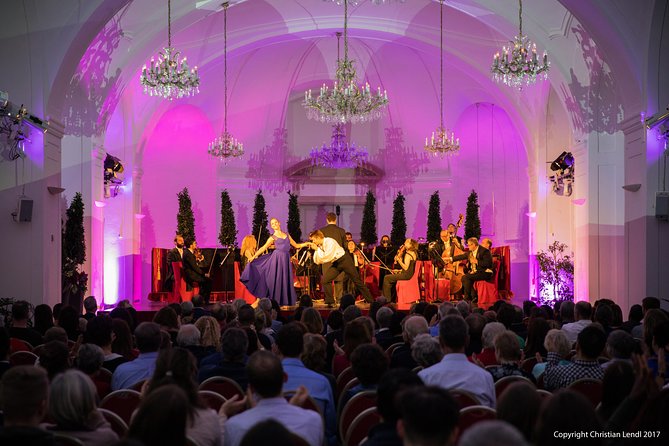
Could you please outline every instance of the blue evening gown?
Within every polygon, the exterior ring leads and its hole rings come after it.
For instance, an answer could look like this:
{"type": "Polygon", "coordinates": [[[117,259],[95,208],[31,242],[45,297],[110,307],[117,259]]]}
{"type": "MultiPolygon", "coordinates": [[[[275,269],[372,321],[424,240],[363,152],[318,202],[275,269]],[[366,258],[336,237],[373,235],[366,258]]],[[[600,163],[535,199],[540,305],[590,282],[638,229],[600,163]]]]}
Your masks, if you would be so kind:
{"type": "Polygon", "coordinates": [[[275,249],[271,254],[262,256],[253,261],[246,266],[240,278],[240,280],[251,293],[259,298],[267,297],[276,300],[281,306],[294,305],[297,300],[293,283],[293,279],[290,260],[290,242],[289,237],[282,239],[273,235],[275,249]]]}

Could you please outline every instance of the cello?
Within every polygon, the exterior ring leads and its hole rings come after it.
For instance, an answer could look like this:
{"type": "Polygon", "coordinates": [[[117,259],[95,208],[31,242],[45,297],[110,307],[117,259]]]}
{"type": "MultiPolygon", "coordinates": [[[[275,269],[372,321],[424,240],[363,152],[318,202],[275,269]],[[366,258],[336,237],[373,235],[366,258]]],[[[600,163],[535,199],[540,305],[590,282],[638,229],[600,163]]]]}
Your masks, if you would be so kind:
{"type": "MultiPolygon", "coordinates": [[[[447,267],[444,271],[444,275],[450,282],[450,294],[452,295],[456,294],[462,290],[462,278],[464,274],[464,267],[462,261],[456,261],[458,262],[447,263],[447,267]]],[[[442,258],[452,258],[462,254],[465,252],[454,243],[450,241],[450,250],[445,250],[442,254],[442,258]]],[[[453,238],[457,235],[457,231],[461,226],[464,218],[463,214],[459,214],[459,217],[455,227],[453,238]]]]}

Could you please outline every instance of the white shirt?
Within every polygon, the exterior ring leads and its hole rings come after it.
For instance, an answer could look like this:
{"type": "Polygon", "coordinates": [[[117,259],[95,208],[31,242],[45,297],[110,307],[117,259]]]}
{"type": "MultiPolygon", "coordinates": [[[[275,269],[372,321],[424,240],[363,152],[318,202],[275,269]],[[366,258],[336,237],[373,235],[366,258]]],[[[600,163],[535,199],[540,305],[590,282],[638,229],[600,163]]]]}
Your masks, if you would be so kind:
{"type": "Polygon", "coordinates": [[[344,250],[337,241],[329,237],[325,237],[322,244],[314,253],[313,259],[315,264],[320,264],[329,263],[337,260],[345,254],[344,250]]]}
{"type": "Polygon", "coordinates": [[[578,335],[585,327],[589,326],[592,322],[586,319],[584,319],[572,323],[564,324],[561,329],[563,331],[572,346],[577,340],[578,335]]]}

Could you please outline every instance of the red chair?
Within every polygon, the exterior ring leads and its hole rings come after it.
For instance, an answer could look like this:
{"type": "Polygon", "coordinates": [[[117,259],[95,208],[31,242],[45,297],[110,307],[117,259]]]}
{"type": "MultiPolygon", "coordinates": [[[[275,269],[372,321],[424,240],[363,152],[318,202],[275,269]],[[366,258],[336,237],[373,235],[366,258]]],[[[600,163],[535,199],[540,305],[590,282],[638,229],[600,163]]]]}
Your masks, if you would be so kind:
{"type": "Polygon", "coordinates": [[[234,294],[235,298],[241,298],[245,300],[249,304],[253,304],[257,299],[244,285],[240,280],[241,275],[239,262],[234,262],[234,294]]]}
{"type": "Polygon", "coordinates": [[[13,353],[8,357],[9,361],[12,366],[29,365],[34,365],[37,360],[38,360],[38,356],[33,353],[29,351],[18,351],[13,353]]]}
{"type": "Polygon", "coordinates": [[[389,346],[386,350],[386,354],[390,360],[390,358],[391,358],[394,351],[394,350],[400,346],[404,345],[404,342],[399,342],[389,346]]]}
{"type": "Polygon", "coordinates": [[[396,283],[397,301],[397,310],[409,310],[412,304],[420,300],[420,290],[418,280],[420,269],[418,262],[416,262],[413,276],[408,280],[401,280],[396,283]]]}
{"type": "Polygon", "coordinates": [[[461,409],[472,406],[477,406],[481,404],[477,397],[471,393],[462,389],[449,389],[449,392],[456,401],[461,409]]]}
{"type": "Polygon", "coordinates": [[[496,410],[482,405],[477,405],[475,406],[471,406],[461,409],[458,421],[459,435],[460,435],[474,424],[483,421],[496,419],[496,410]]]}
{"type": "Polygon", "coordinates": [[[105,419],[110,425],[112,430],[121,438],[125,437],[128,431],[128,426],[124,420],[115,413],[107,409],[99,408],[98,411],[105,419]]]}
{"type": "Polygon", "coordinates": [[[217,393],[225,398],[226,400],[231,398],[235,395],[238,395],[240,400],[244,398],[244,392],[239,384],[230,378],[219,376],[214,376],[203,381],[199,386],[199,390],[208,390],[217,393]]]}
{"type": "Polygon", "coordinates": [[[537,389],[537,392],[542,399],[543,400],[545,400],[551,397],[552,397],[553,394],[550,392],[546,390],[542,389],[537,389]]]}
{"type": "Polygon", "coordinates": [[[381,418],[376,407],[371,407],[361,412],[353,421],[346,431],[344,446],[357,446],[367,437],[370,430],[381,422],[381,418]]]}
{"type": "Polygon", "coordinates": [[[377,403],[377,395],[376,391],[367,390],[369,391],[363,391],[358,393],[351,398],[343,408],[340,408],[340,412],[338,425],[340,438],[345,438],[345,429],[352,424],[353,420],[361,413],[365,410],[372,407],[376,407],[377,403]]]}
{"type": "Polygon", "coordinates": [[[498,284],[498,276],[500,268],[500,260],[494,260],[493,265],[493,269],[494,273],[492,279],[489,281],[485,281],[481,280],[474,283],[474,288],[476,291],[478,298],[478,307],[486,309],[495,303],[499,299],[498,284]]]}
{"type": "MultiPolygon", "coordinates": [[[[534,367],[537,363],[537,360],[535,356],[532,356],[522,361],[520,366],[521,370],[525,371],[527,373],[532,373],[534,367]]],[[[542,359],[545,361],[545,358],[542,359]]]]}
{"type": "Polygon", "coordinates": [[[149,379],[144,379],[136,383],[131,386],[130,387],[131,390],[134,390],[141,393],[142,389],[144,385],[148,380],[149,379]]]}
{"type": "Polygon", "coordinates": [[[342,389],[341,393],[339,394],[337,398],[337,406],[338,410],[341,410],[342,402],[343,402],[343,398],[347,391],[356,386],[359,384],[359,379],[354,377],[354,378],[349,381],[342,389]]]}
{"type": "Polygon", "coordinates": [[[528,379],[522,376],[506,376],[495,382],[495,387],[496,399],[498,400],[505,390],[512,384],[518,382],[523,382],[531,384],[534,388],[534,384],[528,379]]]}
{"type": "Polygon", "coordinates": [[[351,365],[342,371],[336,378],[335,399],[338,399],[341,393],[343,388],[348,384],[348,382],[355,378],[355,375],[353,371],[351,365]]]}
{"type": "Polygon", "coordinates": [[[199,390],[198,395],[203,402],[210,408],[218,412],[221,406],[225,403],[226,399],[218,393],[208,390],[199,390]]]}
{"type": "Polygon", "coordinates": [[[83,442],[77,438],[59,433],[54,433],[54,444],[57,446],[84,446],[83,442]]]}
{"type": "Polygon", "coordinates": [[[183,265],[182,262],[173,262],[172,264],[174,275],[174,281],[175,285],[171,302],[187,301],[191,301],[194,294],[199,294],[199,285],[196,283],[192,284],[192,290],[188,291],[188,286],[186,280],[182,274],[183,265]]]}
{"type": "Polygon", "coordinates": [[[129,426],[132,415],[139,405],[141,401],[141,394],[135,390],[127,389],[123,389],[112,392],[103,399],[100,405],[100,408],[108,410],[116,414],[129,426]]]}
{"type": "Polygon", "coordinates": [[[10,338],[10,348],[9,355],[16,352],[23,351],[31,352],[33,349],[32,345],[26,341],[16,338],[10,338]]]}
{"type": "Polygon", "coordinates": [[[602,381],[596,379],[588,378],[582,378],[571,383],[567,388],[582,394],[593,404],[593,408],[597,406],[601,401],[602,397],[602,381]]]}

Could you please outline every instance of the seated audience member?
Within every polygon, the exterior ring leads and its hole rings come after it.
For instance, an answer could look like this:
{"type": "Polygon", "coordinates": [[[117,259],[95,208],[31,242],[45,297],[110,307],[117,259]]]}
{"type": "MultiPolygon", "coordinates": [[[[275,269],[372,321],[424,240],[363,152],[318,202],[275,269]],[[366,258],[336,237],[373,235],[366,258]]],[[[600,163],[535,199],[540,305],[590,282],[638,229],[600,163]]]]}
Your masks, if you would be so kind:
{"type": "Polygon", "coordinates": [[[405,389],[413,389],[424,385],[422,381],[414,372],[399,368],[401,369],[390,370],[381,377],[377,391],[377,408],[381,419],[381,423],[370,430],[366,446],[402,446],[402,440],[399,436],[396,429],[397,422],[400,416],[396,398],[405,389]]]}
{"type": "Polygon", "coordinates": [[[534,434],[535,427],[543,400],[537,391],[534,385],[524,382],[516,382],[509,385],[497,401],[497,419],[504,421],[512,425],[519,430],[527,442],[531,442],[534,434]]]}
{"type": "Polygon", "coordinates": [[[489,407],[495,408],[495,393],[494,384],[491,374],[484,369],[468,361],[464,353],[468,338],[468,327],[465,321],[459,316],[449,315],[440,322],[440,344],[444,353],[443,359],[437,364],[419,372],[419,377],[428,385],[438,386],[447,389],[463,389],[475,395],[480,403],[489,407]]]}
{"type": "Polygon", "coordinates": [[[398,433],[403,439],[405,446],[454,445],[458,430],[459,406],[452,396],[444,388],[427,386],[406,390],[398,397],[401,417],[397,425],[398,433]]]}
{"type": "Polygon", "coordinates": [[[70,341],[76,341],[81,332],[80,333],[79,316],[77,310],[69,305],[65,305],[61,310],[60,315],[58,321],[58,326],[65,330],[70,341]]]}
{"type": "Polygon", "coordinates": [[[599,364],[597,359],[603,351],[606,341],[606,336],[602,328],[597,324],[584,328],[578,335],[576,347],[576,355],[573,361],[566,365],[558,365],[560,358],[556,352],[548,352],[546,368],[544,374],[544,385],[547,390],[553,390],[569,386],[573,382],[582,378],[592,378],[601,380],[604,374],[604,370],[599,364]]]}
{"type": "Polygon", "coordinates": [[[472,359],[474,356],[483,366],[496,365],[498,364],[495,354],[494,341],[495,336],[505,331],[506,329],[502,323],[496,322],[490,322],[485,325],[482,332],[482,348],[481,352],[475,355],[472,355],[472,359]]]}
{"type": "Polygon", "coordinates": [[[389,367],[394,368],[402,367],[412,369],[418,365],[411,355],[411,347],[414,340],[419,334],[427,334],[429,331],[427,322],[423,316],[410,316],[404,321],[403,332],[403,336],[404,344],[395,348],[392,354],[389,367]]]}
{"type": "Polygon", "coordinates": [[[79,348],[75,364],[76,368],[88,376],[92,381],[95,386],[98,395],[100,399],[104,398],[111,390],[111,384],[108,379],[104,379],[100,377],[100,371],[104,362],[104,354],[101,348],[94,344],[84,344],[79,348]]]}
{"type": "Polygon", "coordinates": [[[84,342],[94,344],[100,347],[103,351],[104,359],[102,366],[113,373],[118,365],[128,362],[123,356],[112,351],[113,333],[113,321],[109,316],[103,315],[99,315],[89,321],[84,336],[84,342]]]}
{"type": "Polygon", "coordinates": [[[446,317],[452,310],[457,311],[452,303],[448,302],[443,302],[438,308],[437,317],[433,324],[430,320],[430,335],[434,337],[438,337],[439,331],[438,333],[439,327],[439,321],[446,317]]]}
{"type": "Polygon", "coordinates": [[[596,410],[598,415],[601,420],[606,421],[610,418],[620,405],[630,394],[635,381],[634,370],[632,364],[622,361],[614,361],[605,370],[602,382],[602,399],[596,410]]]}
{"type": "Polygon", "coordinates": [[[272,332],[272,336],[275,336],[278,331],[283,324],[281,321],[277,320],[278,314],[276,309],[274,308],[272,300],[268,298],[261,298],[258,303],[258,307],[264,311],[270,322],[270,328],[272,332]]]}
{"type": "Polygon", "coordinates": [[[194,317],[193,312],[194,306],[192,301],[185,301],[181,303],[181,324],[192,324],[194,321],[194,317]]]}
{"type": "Polygon", "coordinates": [[[155,315],[152,321],[157,324],[161,327],[161,330],[166,331],[170,336],[172,343],[176,345],[177,343],[177,335],[180,327],[179,318],[176,312],[172,307],[167,306],[160,309],[155,315]]]}
{"type": "MultiPolygon", "coordinates": [[[[566,359],[571,351],[571,345],[568,340],[565,333],[561,330],[557,329],[551,329],[546,335],[544,343],[544,346],[548,352],[555,352],[560,359],[558,361],[558,365],[567,365],[572,364],[566,359]]],[[[532,373],[536,380],[544,373],[547,362],[538,362],[533,368],[532,373]]]]}
{"type": "Polygon", "coordinates": [[[177,337],[177,345],[191,352],[199,363],[203,358],[215,352],[215,350],[210,349],[206,350],[200,345],[201,334],[197,327],[192,324],[185,324],[180,327],[177,337]]]}
{"type": "Polygon", "coordinates": [[[10,338],[17,338],[29,343],[33,348],[43,343],[42,335],[34,329],[29,327],[29,320],[30,304],[25,301],[18,301],[13,303],[11,313],[12,311],[12,325],[9,331],[10,338]]]}
{"type": "Polygon", "coordinates": [[[507,422],[500,420],[489,420],[480,422],[475,424],[465,431],[458,442],[458,446],[529,446],[530,442],[517,428],[507,422]]]}
{"type": "Polygon", "coordinates": [[[71,369],[54,378],[51,384],[48,403],[49,419],[54,423],[46,426],[48,430],[76,438],[86,446],[112,446],[120,439],[100,412],[98,412],[96,400],[97,396],[95,386],[88,376],[81,371],[71,369]]]}
{"type": "Polygon", "coordinates": [[[130,424],[127,439],[132,440],[137,440],[143,445],[186,445],[186,426],[188,418],[193,414],[187,397],[184,391],[177,385],[166,385],[152,392],[144,397],[130,424]]]}
{"type": "Polygon", "coordinates": [[[48,329],[54,326],[53,315],[52,309],[49,305],[45,304],[40,304],[35,307],[34,312],[34,329],[40,333],[43,337],[48,329]]]}
{"type": "MultiPolygon", "coordinates": [[[[535,432],[535,444],[543,446],[563,446],[569,442],[554,433],[562,433],[601,432],[602,426],[598,419],[593,406],[583,395],[569,390],[562,390],[553,394],[542,406],[535,432]]],[[[602,438],[582,436],[577,440],[571,441],[580,445],[596,446],[605,444],[602,438]]]]}
{"type": "Polygon", "coordinates": [[[93,296],[88,296],[83,300],[83,305],[85,312],[82,317],[88,321],[96,317],[96,313],[98,309],[96,298],[93,296]]]}
{"type": "Polygon", "coordinates": [[[135,384],[150,377],[153,373],[155,369],[155,365],[161,343],[161,333],[160,326],[152,322],[144,322],[139,324],[135,332],[135,337],[140,354],[135,360],[119,365],[113,374],[112,381],[112,391],[131,387],[135,384]]]}
{"type": "Polygon", "coordinates": [[[323,334],[323,323],[322,318],[319,312],[314,308],[310,307],[305,309],[302,313],[300,321],[304,324],[307,330],[307,333],[319,334],[323,334]]]}
{"type": "Polygon", "coordinates": [[[342,311],[334,310],[329,315],[327,321],[325,339],[327,343],[327,350],[326,365],[329,371],[335,354],[334,344],[336,340],[339,345],[343,345],[343,330],[344,324],[342,311]]]}
{"type": "Polygon", "coordinates": [[[204,308],[205,304],[205,301],[202,295],[197,294],[193,296],[191,301],[193,305],[193,323],[201,317],[206,316],[211,316],[210,312],[204,308]]]}
{"type": "Polygon", "coordinates": [[[612,330],[614,314],[613,312],[612,305],[601,303],[594,311],[593,318],[593,322],[596,322],[600,324],[604,330],[607,336],[612,330]]]}
{"type": "Polygon", "coordinates": [[[471,307],[470,303],[464,300],[462,300],[456,304],[456,308],[462,317],[464,319],[471,314],[471,307]]]}
{"type": "Polygon", "coordinates": [[[495,352],[498,365],[486,368],[492,375],[495,382],[504,377],[509,376],[522,376],[533,382],[536,380],[533,375],[522,370],[519,365],[521,358],[521,351],[517,336],[512,331],[508,330],[497,335],[494,340],[495,352]]]}
{"type": "Polygon", "coordinates": [[[359,384],[347,390],[343,397],[340,409],[341,410],[354,395],[360,392],[370,390],[376,390],[379,382],[382,376],[388,369],[388,359],[384,351],[378,345],[372,344],[364,344],[357,347],[351,355],[352,369],[355,376],[359,380],[359,384]]]}
{"type": "Polygon", "coordinates": [[[16,366],[6,372],[0,384],[0,402],[3,413],[4,422],[0,430],[0,445],[55,446],[53,434],[39,428],[40,423],[46,414],[48,401],[48,388],[49,384],[47,374],[43,369],[32,366],[16,366]]]}
{"type": "Polygon", "coordinates": [[[56,375],[60,374],[71,367],[70,354],[69,350],[66,344],[58,341],[50,341],[44,345],[40,352],[39,359],[39,365],[46,370],[50,381],[54,379],[56,375]]]}
{"type": "Polygon", "coordinates": [[[631,334],[633,328],[641,324],[643,317],[643,313],[642,306],[638,304],[633,304],[630,308],[628,315],[628,320],[624,322],[620,328],[625,331],[631,334]]]}
{"type": "Polygon", "coordinates": [[[272,419],[259,422],[252,427],[244,436],[239,446],[253,446],[262,445],[283,446],[294,446],[297,444],[296,439],[297,435],[292,433],[280,423],[272,419]]]}
{"type": "Polygon", "coordinates": [[[324,337],[318,334],[306,333],[304,336],[304,347],[300,358],[306,367],[322,375],[327,378],[334,392],[336,389],[336,381],[333,375],[327,372],[326,356],[327,344],[324,337]]]}
{"type": "Polygon", "coordinates": [[[9,362],[8,357],[10,349],[10,339],[8,334],[4,327],[0,327],[0,381],[4,374],[11,366],[9,362]]]}
{"type": "Polygon", "coordinates": [[[655,297],[647,297],[642,300],[642,312],[643,318],[640,323],[640,324],[634,327],[631,332],[632,336],[637,339],[644,339],[644,325],[646,322],[646,316],[650,310],[660,310],[660,301],[655,297]]]}
{"type": "Polygon", "coordinates": [[[44,336],[44,344],[54,341],[57,341],[62,343],[68,345],[68,339],[67,334],[63,328],[55,326],[47,330],[44,336]]]}
{"type": "Polygon", "coordinates": [[[174,348],[161,350],[155,364],[155,371],[149,382],[147,393],[149,395],[157,390],[166,386],[176,385],[184,391],[188,401],[189,415],[186,431],[187,436],[193,439],[198,446],[220,446],[222,435],[217,412],[207,407],[198,395],[198,389],[195,380],[197,369],[194,356],[186,349],[176,347],[174,348]]]}
{"type": "MultiPolygon", "coordinates": [[[[300,359],[304,347],[304,329],[301,323],[292,322],[283,326],[277,335],[276,344],[281,358],[282,368],[287,376],[284,386],[284,391],[296,391],[300,386],[304,386],[319,406],[325,419],[325,435],[329,442],[336,441],[336,413],[332,388],[327,378],[322,375],[307,368],[300,359]]],[[[249,382],[251,385],[250,369],[249,371],[249,382]]]]}
{"type": "Polygon", "coordinates": [[[438,339],[428,334],[419,334],[414,340],[411,350],[412,357],[419,367],[426,368],[436,364],[443,359],[443,352],[440,347],[438,339]]]}
{"type": "Polygon", "coordinates": [[[257,339],[254,351],[257,349],[257,344],[258,342],[267,350],[271,349],[272,342],[267,335],[255,331],[255,326],[256,316],[255,311],[251,305],[245,304],[238,309],[237,316],[240,328],[244,329],[249,337],[250,348],[251,346],[252,338],[254,333],[257,339]]]}
{"type": "Polygon", "coordinates": [[[558,315],[559,317],[559,321],[561,325],[569,324],[574,322],[574,309],[575,305],[573,301],[563,301],[560,306],[558,315]]]}
{"type": "Polygon", "coordinates": [[[550,329],[550,326],[546,319],[542,317],[534,317],[529,319],[528,330],[528,334],[525,347],[523,350],[526,358],[535,357],[537,353],[542,357],[546,357],[547,352],[544,346],[545,337],[550,329]]]}
{"type": "Polygon", "coordinates": [[[665,312],[659,309],[651,309],[646,312],[643,323],[643,347],[645,351],[650,356],[654,355],[653,337],[657,327],[666,322],[669,321],[669,318],[665,312]]]}
{"type": "Polygon", "coordinates": [[[376,343],[385,351],[390,346],[394,340],[389,328],[393,315],[393,311],[388,307],[380,307],[376,314],[376,320],[379,328],[375,334],[376,343]]]}
{"type": "Polygon", "coordinates": [[[487,322],[485,318],[482,314],[472,313],[465,319],[469,327],[470,333],[470,341],[466,349],[465,354],[470,357],[474,353],[479,354],[482,349],[482,332],[487,322]]]}
{"type": "Polygon", "coordinates": [[[112,327],[113,331],[112,352],[121,355],[128,361],[135,360],[139,353],[138,350],[133,348],[133,336],[128,324],[125,320],[112,317],[112,327]]]}
{"type": "MultiPolygon", "coordinates": [[[[372,334],[369,329],[369,325],[362,320],[357,318],[347,323],[344,328],[343,347],[342,345],[343,354],[337,354],[333,360],[333,374],[336,378],[345,369],[351,365],[350,360],[350,356],[357,346],[372,342],[372,334]]],[[[348,307],[351,308],[358,308],[356,307],[348,307]]]]}
{"type": "Polygon", "coordinates": [[[611,365],[617,362],[625,362],[632,366],[632,354],[636,348],[636,342],[632,336],[627,332],[623,330],[613,330],[608,336],[606,344],[606,351],[611,359],[602,365],[602,368],[606,369],[611,365]]]}
{"type": "Polygon", "coordinates": [[[248,381],[246,367],[246,354],[248,347],[248,338],[245,331],[239,328],[233,328],[226,329],[223,335],[222,342],[222,355],[217,363],[202,366],[198,375],[198,381],[202,382],[210,377],[219,376],[230,378],[236,382],[246,391],[248,381]]]}
{"type": "Polygon", "coordinates": [[[200,344],[208,354],[221,351],[221,333],[220,326],[215,318],[211,316],[201,316],[195,324],[201,335],[200,344]]]}
{"type": "MultiPolygon", "coordinates": [[[[240,445],[245,435],[259,422],[273,419],[279,422],[290,431],[305,440],[309,445],[322,445],[324,437],[322,420],[317,412],[300,408],[289,404],[282,394],[284,371],[280,359],[268,351],[258,351],[249,358],[248,366],[249,388],[259,399],[254,407],[228,419],[225,425],[224,445],[229,446],[236,446],[240,445]]],[[[281,340],[281,333],[290,328],[291,323],[281,328],[278,336],[281,340]]],[[[277,340],[277,344],[281,346],[281,341],[277,340]]],[[[301,339],[302,334],[298,327],[301,339]]]]}
{"type": "Polygon", "coordinates": [[[574,307],[574,314],[575,322],[571,323],[563,324],[562,329],[571,345],[575,343],[578,335],[583,329],[591,324],[592,308],[591,303],[584,301],[577,302],[574,307]]]}

